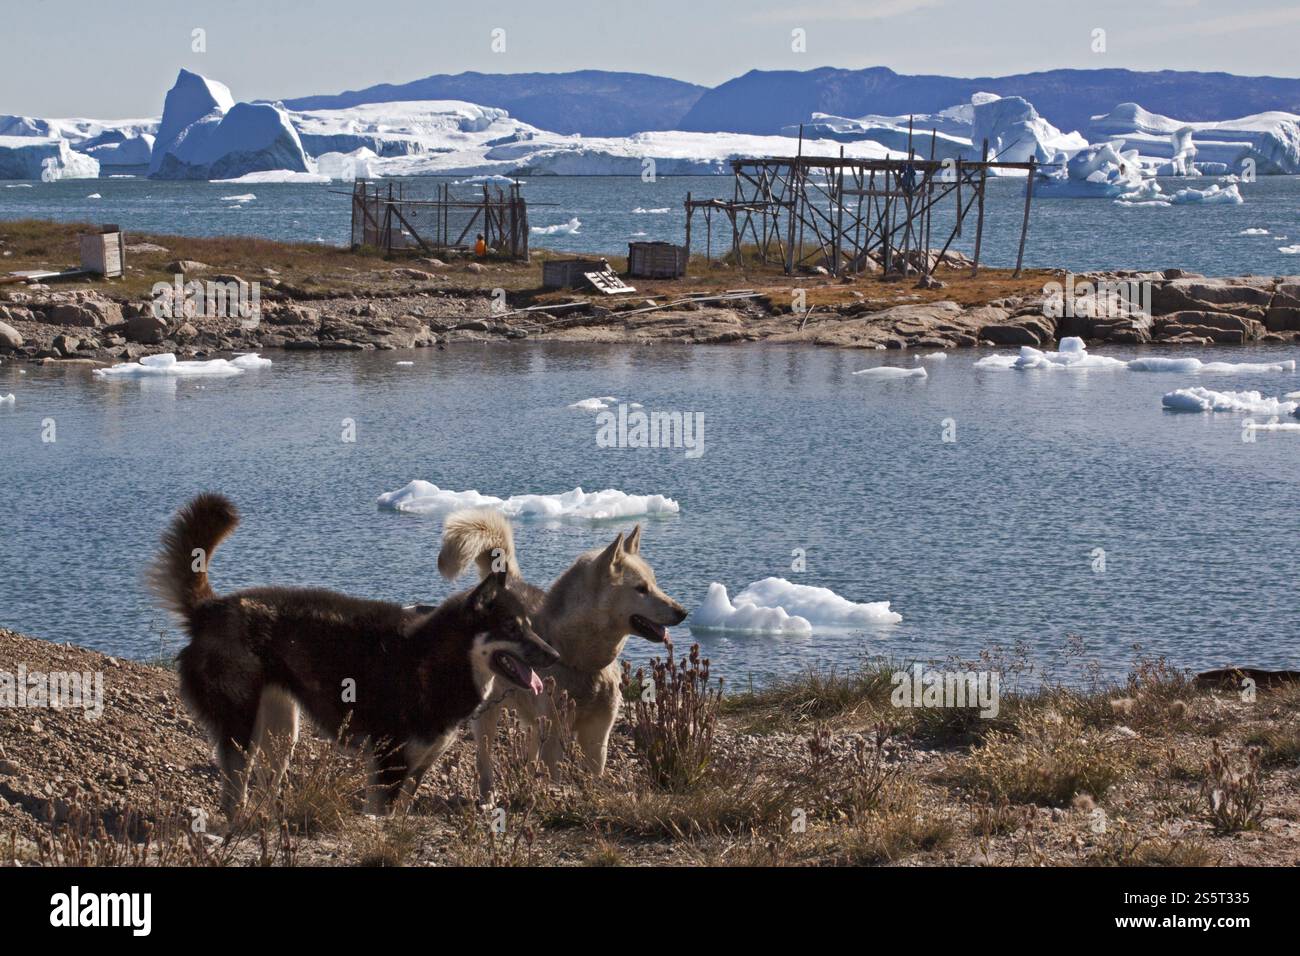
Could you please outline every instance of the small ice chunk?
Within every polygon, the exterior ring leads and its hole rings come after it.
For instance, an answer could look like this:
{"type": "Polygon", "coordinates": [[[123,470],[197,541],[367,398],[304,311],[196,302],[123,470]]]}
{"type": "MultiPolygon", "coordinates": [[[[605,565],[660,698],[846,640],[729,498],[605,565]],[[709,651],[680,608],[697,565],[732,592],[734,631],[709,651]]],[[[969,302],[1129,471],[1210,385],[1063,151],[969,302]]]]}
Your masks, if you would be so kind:
{"type": "Polygon", "coordinates": [[[600,411],[608,408],[608,403],[615,400],[610,398],[593,397],[576,402],[567,406],[568,409],[583,411],[600,411]]]}
{"type": "Polygon", "coordinates": [[[877,366],[852,372],[853,375],[860,375],[885,380],[911,378],[925,378],[929,375],[924,367],[877,366]]]}
{"type": "Polygon", "coordinates": [[[11,405],[15,404],[16,400],[15,396],[12,392],[6,395],[0,396],[0,405],[8,404],[11,405]]]}

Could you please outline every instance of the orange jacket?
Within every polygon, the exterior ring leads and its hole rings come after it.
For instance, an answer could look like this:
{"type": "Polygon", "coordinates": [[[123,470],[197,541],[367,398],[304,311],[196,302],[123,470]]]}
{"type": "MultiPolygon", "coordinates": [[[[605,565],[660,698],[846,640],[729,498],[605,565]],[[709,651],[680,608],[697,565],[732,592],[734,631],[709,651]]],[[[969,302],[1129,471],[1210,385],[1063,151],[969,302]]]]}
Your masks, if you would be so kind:
{"type": "Polygon", "coordinates": [[[480,239],[476,241],[475,248],[475,255],[481,257],[486,256],[487,252],[487,245],[484,239],[480,239]]]}

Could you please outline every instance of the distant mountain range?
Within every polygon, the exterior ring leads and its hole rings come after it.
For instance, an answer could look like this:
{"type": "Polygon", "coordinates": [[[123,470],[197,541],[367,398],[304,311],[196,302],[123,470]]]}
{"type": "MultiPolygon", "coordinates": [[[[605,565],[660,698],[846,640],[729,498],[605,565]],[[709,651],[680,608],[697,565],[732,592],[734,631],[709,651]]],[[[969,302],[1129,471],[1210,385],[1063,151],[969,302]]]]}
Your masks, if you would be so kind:
{"type": "Polygon", "coordinates": [[[590,136],[624,136],[643,131],[672,130],[774,134],[819,112],[849,117],[934,112],[966,101],[977,91],[1021,96],[1033,103],[1041,115],[1063,130],[1086,129],[1090,116],[1107,112],[1121,102],[1138,102],[1150,111],[1190,121],[1224,120],[1270,110],[1300,112],[1300,79],[1237,76],[1232,74],[1183,71],[1140,72],[1120,69],[1057,70],[1001,77],[961,78],[932,75],[902,75],[882,66],[852,71],[826,67],[805,71],[752,71],[712,89],[660,76],[590,70],[561,73],[435,75],[403,84],[385,84],[339,94],[302,97],[284,101],[294,110],[331,109],[402,100],[456,99],[508,110],[513,117],[546,130],[590,136]]]}
{"type": "Polygon", "coordinates": [[[551,132],[589,136],[626,136],[637,132],[674,129],[708,88],[673,79],[643,74],[587,70],[564,73],[489,74],[470,72],[453,75],[435,75],[400,85],[384,84],[333,95],[311,96],[284,101],[288,108],[298,110],[337,109],[372,103],[418,100],[454,99],[507,110],[512,117],[551,132]]]}
{"type": "Polygon", "coordinates": [[[723,130],[757,134],[778,133],[783,125],[806,121],[813,111],[849,117],[934,112],[966,101],[978,91],[1025,97],[1053,124],[1065,131],[1087,128],[1091,116],[1107,112],[1120,102],[1138,102],[1150,111],[1187,120],[1222,120],[1272,110],[1300,112],[1300,79],[1237,76],[1232,74],[1177,71],[1140,72],[1120,69],[1050,71],[1001,77],[965,79],[932,75],[906,76],[883,67],[847,71],[828,67],[806,71],[752,71],[705,93],[681,120],[680,129],[695,131],[723,130]]]}

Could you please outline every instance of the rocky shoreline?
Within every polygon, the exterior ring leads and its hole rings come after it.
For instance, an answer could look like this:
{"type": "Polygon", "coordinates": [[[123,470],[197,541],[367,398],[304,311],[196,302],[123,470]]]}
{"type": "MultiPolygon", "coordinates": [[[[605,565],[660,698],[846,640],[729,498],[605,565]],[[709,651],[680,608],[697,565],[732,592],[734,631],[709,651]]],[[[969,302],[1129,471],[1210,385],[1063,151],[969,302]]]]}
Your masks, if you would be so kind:
{"type": "MultiPolygon", "coordinates": [[[[1300,743],[1294,718],[1300,684],[1259,685],[1258,698],[1245,699],[1232,684],[1205,688],[1159,662],[1140,663],[1126,683],[1089,692],[1061,689],[1003,697],[1001,716],[987,725],[958,711],[901,711],[891,706],[888,670],[795,680],[757,693],[718,697],[711,707],[709,772],[692,786],[664,789],[646,774],[625,709],[613,732],[608,773],[595,780],[570,769],[562,782],[517,772],[503,776],[509,824],[499,835],[476,803],[473,745],[466,731],[428,776],[411,813],[378,819],[360,812],[362,764],[305,730],[281,797],[235,829],[227,828],[218,810],[219,784],[208,741],[182,702],[173,670],[0,630],[0,673],[102,675],[101,711],[92,719],[75,706],[0,706],[0,865],[883,865],[1294,865],[1300,857],[1300,743]],[[790,828],[792,806],[807,816],[806,830],[790,828]]],[[[508,723],[497,746],[513,753],[520,733],[508,723]]]]}
{"type": "MultiPolygon", "coordinates": [[[[944,349],[983,346],[1051,348],[1062,336],[1078,336],[1092,343],[1185,345],[1300,342],[1300,276],[1209,278],[1172,269],[1156,273],[1123,272],[1070,277],[1065,293],[1040,291],[1065,277],[1043,272],[1019,284],[1019,294],[981,297],[964,269],[940,270],[946,277],[923,286],[868,277],[849,283],[814,275],[776,285],[770,276],[755,288],[718,295],[697,291],[685,283],[661,283],[647,295],[611,301],[574,293],[547,297],[490,288],[493,269],[517,272],[515,268],[421,260],[425,268],[389,267],[377,273],[381,280],[340,294],[300,289],[271,275],[259,277],[260,299],[255,321],[197,316],[158,317],[149,298],[122,295],[108,283],[89,288],[31,286],[0,289],[0,354],[31,362],[94,365],[131,361],[152,353],[173,352],[184,358],[203,358],[222,353],[273,349],[354,351],[442,347],[459,342],[539,340],[571,342],[713,344],[763,341],[861,349],[944,349]],[[1082,306],[1070,296],[1086,282],[1142,284],[1149,299],[1146,315],[1121,302],[1117,308],[1082,306]],[[801,309],[792,304],[794,290],[805,290],[810,304],[801,309]],[[949,284],[963,295],[945,299],[949,284]]],[[[247,279],[194,263],[169,262],[178,274],[247,290],[247,279]]]]}

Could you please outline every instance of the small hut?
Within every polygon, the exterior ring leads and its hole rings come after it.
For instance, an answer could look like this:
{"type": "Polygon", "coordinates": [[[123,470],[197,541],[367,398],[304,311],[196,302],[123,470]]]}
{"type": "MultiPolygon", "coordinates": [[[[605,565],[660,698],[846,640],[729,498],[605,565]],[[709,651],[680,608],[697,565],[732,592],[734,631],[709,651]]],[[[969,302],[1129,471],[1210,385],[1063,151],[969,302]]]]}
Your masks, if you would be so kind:
{"type": "Polygon", "coordinates": [[[649,241],[647,242],[630,242],[628,248],[628,276],[640,278],[676,278],[686,274],[687,251],[685,247],[662,241],[649,241]]]}

